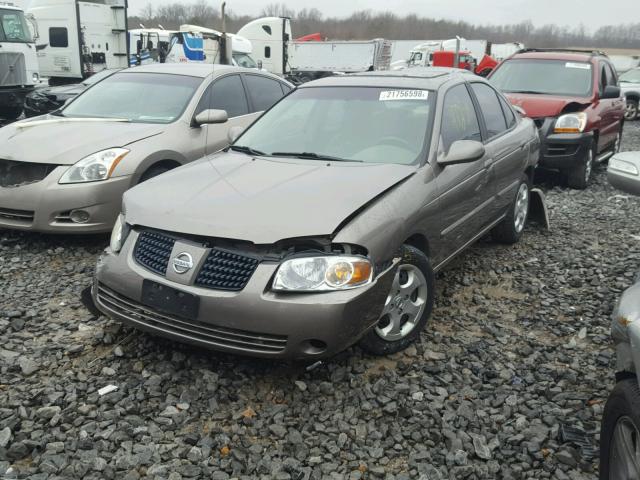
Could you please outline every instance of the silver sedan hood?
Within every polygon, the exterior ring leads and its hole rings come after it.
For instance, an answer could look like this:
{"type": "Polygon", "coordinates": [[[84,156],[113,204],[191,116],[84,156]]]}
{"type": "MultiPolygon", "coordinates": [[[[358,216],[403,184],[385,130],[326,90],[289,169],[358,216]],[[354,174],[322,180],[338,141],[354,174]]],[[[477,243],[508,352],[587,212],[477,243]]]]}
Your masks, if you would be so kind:
{"type": "Polygon", "coordinates": [[[252,159],[248,156],[230,152],[203,159],[141,184],[125,193],[124,202],[127,223],[181,233],[249,241],[258,244],[272,244],[280,240],[302,237],[331,235],[350,216],[362,207],[415,172],[416,166],[389,164],[363,164],[265,158],[252,159]]]}
{"type": "Polygon", "coordinates": [[[165,125],[121,122],[95,119],[66,119],[62,117],[48,115],[14,123],[0,129],[0,159],[62,165],[72,165],[93,153],[112,147],[124,147],[134,142],[162,133],[165,125]]]}

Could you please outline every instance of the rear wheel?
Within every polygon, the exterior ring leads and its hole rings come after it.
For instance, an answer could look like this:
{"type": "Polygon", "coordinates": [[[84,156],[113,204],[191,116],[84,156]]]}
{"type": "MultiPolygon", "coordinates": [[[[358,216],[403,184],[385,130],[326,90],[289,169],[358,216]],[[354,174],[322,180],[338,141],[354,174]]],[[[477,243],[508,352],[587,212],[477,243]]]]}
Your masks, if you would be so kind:
{"type": "Polygon", "coordinates": [[[636,480],[640,478],[640,391],[637,378],[633,377],[620,381],[613,390],[606,404],[601,427],[600,470],[600,480],[636,480]]]}
{"type": "Polygon", "coordinates": [[[638,100],[632,99],[628,99],[627,102],[624,117],[626,121],[632,121],[637,119],[640,112],[639,110],[640,108],[638,100]]]}
{"type": "Polygon", "coordinates": [[[590,182],[593,169],[596,148],[593,140],[585,153],[584,157],[580,163],[571,169],[567,171],[568,186],[572,188],[581,190],[586,189],[590,182]]]}
{"type": "Polygon", "coordinates": [[[402,259],[396,273],[383,310],[377,325],[366,334],[360,341],[360,346],[366,351],[375,355],[387,355],[404,350],[417,339],[427,323],[433,309],[434,297],[434,274],[428,258],[424,253],[412,246],[404,246],[402,252],[402,259]]]}

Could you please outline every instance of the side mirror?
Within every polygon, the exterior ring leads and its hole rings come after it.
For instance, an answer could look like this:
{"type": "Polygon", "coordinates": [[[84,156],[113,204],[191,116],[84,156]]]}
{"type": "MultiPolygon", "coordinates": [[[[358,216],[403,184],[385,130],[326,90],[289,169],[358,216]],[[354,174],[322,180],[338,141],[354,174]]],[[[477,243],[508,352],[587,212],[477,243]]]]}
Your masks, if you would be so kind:
{"type": "Polygon", "coordinates": [[[209,109],[203,111],[195,116],[193,123],[194,126],[200,126],[208,124],[222,124],[228,122],[228,113],[224,110],[209,109]]]}
{"type": "Polygon", "coordinates": [[[486,153],[484,145],[480,142],[468,140],[460,140],[453,143],[450,148],[448,153],[442,158],[438,160],[438,164],[444,167],[448,165],[453,165],[457,164],[470,163],[483,157],[486,153]]]}
{"type": "Polygon", "coordinates": [[[622,152],[615,155],[609,160],[608,171],[608,179],[610,184],[614,187],[624,192],[634,195],[640,196],[640,150],[633,152],[622,152]]]}
{"type": "Polygon", "coordinates": [[[621,97],[622,91],[621,93],[621,88],[618,86],[612,86],[610,85],[605,87],[604,91],[600,98],[603,99],[617,99],[621,97]]]}
{"type": "Polygon", "coordinates": [[[229,144],[233,144],[238,137],[243,133],[245,129],[243,127],[239,126],[232,126],[228,131],[227,139],[228,139],[229,144]]]}

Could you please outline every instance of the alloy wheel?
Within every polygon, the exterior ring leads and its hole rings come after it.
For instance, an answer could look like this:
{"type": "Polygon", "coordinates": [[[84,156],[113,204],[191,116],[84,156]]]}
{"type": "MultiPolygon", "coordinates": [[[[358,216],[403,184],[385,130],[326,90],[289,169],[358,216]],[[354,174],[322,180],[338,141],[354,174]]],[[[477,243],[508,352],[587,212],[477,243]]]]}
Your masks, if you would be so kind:
{"type": "Polygon", "coordinates": [[[630,418],[625,416],[619,419],[613,432],[609,466],[609,478],[619,480],[631,480],[640,478],[640,433],[630,418]]]}
{"type": "Polygon", "coordinates": [[[522,183],[519,189],[516,200],[514,210],[514,227],[516,232],[519,233],[524,229],[528,215],[529,207],[529,189],[527,183],[522,183]]]}
{"type": "Polygon", "coordinates": [[[390,292],[386,300],[384,309],[375,330],[379,337],[390,342],[401,340],[411,333],[421,318],[426,308],[428,293],[427,280],[419,268],[411,264],[404,264],[399,267],[394,278],[390,292]]]}
{"type": "Polygon", "coordinates": [[[638,110],[639,108],[637,103],[635,103],[629,102],[631,103],[627,103],[625,110],[624,118],[631,121],[636,119],[638,115],[638,110]]]}

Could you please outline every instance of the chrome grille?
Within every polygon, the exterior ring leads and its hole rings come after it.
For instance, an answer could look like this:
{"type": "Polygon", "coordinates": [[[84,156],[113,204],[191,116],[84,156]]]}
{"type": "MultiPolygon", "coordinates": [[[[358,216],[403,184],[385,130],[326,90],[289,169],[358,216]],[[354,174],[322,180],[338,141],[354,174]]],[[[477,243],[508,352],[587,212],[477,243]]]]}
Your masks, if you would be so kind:
{"type": "Polygon", "coordinates": [[[24,54],[16,52],[0,52],[0,87],[13,86],[20,86],[28,84],[27,77],[24,54]]]}
{"type": "Polygon", "coordinates": [[[122,316],[134,325],[147,328],[160,334],[167,334],[197,341],[213,348],[218,347],[226,347],[248,352],[254,352],[270,354],[276,354],[285,350],[287,343],[287,336],[252,332],[213,325],[201,322],[181,319],[175,316],[163,314],[151,308],[125,297],[102,284],[97,284],[97,300],[100,307],[112,313],[122,316]]]}

